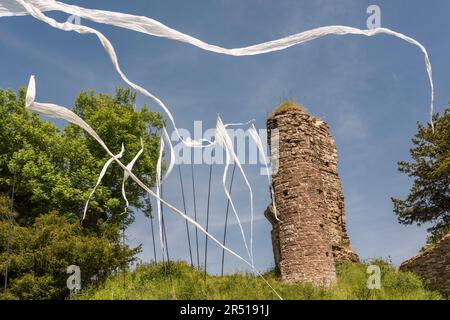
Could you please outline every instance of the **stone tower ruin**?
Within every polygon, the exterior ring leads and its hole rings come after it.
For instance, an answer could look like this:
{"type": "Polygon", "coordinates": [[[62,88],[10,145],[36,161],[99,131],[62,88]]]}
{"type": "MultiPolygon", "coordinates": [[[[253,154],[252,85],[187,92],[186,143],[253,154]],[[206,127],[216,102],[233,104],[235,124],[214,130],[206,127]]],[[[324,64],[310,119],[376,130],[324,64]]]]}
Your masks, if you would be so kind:
{"type": "Polygon", "coordinates": [[[342,261],[359,261],[358,257],[351,249],[346,230],[344,199],[341,183],[337,171],[337,153],[335,144],[326,123],[311,116],[300,106],[292,102],[286,102],[276,108],[267,121],[268,137],[274,169],[272,182],[279,221],[275,218],[272,205],[266,210],[265,215],[272,225],[272,239],[275,261],[284,281],[291,282],[305,282],[321,285],[328,285],[336,279],[335,264],[342,261]],[[277,141],[271,141],[276,136],[277,141]],[[279,131],[277,136],[274,130],[279,131]]]}

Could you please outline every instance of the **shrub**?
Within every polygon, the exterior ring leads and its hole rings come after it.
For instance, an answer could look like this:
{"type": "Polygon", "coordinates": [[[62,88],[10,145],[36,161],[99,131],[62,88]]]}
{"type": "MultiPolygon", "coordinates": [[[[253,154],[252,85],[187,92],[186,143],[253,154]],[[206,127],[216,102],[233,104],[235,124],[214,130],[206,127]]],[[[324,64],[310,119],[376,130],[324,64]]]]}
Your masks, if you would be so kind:
{"type": "MultiPolygon", "coordinates": [[[[82,285],[86,285],[92,282],[91,278],[95,276],[100,283],[109,275],[120,267],[129,263],[141,248],[131,249],[120,245],[119,230],[113,230],[112,225],[106,226],[101,220],[98,224],[99,233],[94,234],[83,229],[79,222],[70,222],[67,217],[52,213],[38,217],[33,225],[26,227],[20,226],[13,222],[11,232],[11,240],[9,260],[8,285],[8,295],[3,298],[34,299],[62,299],[68,296],[70,292],[66,287],[66,281],[69,276],[66,272],[68,266],[73,265],[80,266],[82,285]]],[[[2,262],[6,260],[6,248],[8,229],[8,221],[4,218],[0,223],[0,258],[2,262]]],[[[4,282],[5,265],[3,262],[0,267],[0,282],[4,282]]]]}

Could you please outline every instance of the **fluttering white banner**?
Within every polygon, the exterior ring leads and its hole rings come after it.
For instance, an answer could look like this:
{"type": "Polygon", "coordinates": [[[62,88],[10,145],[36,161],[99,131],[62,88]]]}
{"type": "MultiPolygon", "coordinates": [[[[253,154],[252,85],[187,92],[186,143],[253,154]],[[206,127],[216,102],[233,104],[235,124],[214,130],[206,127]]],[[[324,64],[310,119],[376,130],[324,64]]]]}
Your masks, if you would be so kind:
{"type": "MultiPolygon", "coordinates": [[[[227,160],[222,183],[238,222],[250,261],[243,258],[217,240],[199,224],[184,213],[161,198],[159,192],[162,181],[161,174],[161,157],[164,147],[162,141],[158,164],[157,183],[157,190],[156,194],[135,176],[132,172],[132,167],[144,149],[142,149],[136,156],[130,164],[126,166],[119,161],[123,151],[117,155],[112,154],[108,148],[94,130],[75,114],[67,108],[52,104],[47,104],[35,102],[35,86],[34,77],[31,77],[27,95],[27,108],[32,111],[71,122],[81,127],[98,141],[111,158],[105,165],[98,180],[97,185],[101,182],[101,178],[109,165],[113,161],[117,162],[124,171],[124,181],[130,178],[156,199],[158,203],[158,211],[161,203],[165,205],[204,233],[222,248],[250,266],[255,273],[262,277],[260,273],[255,267],[253,261],[253,194],[251,186],[236,155],[225,126],[219,116],[217,123],[215,140],[193,140],[189,138],[183,139],[179,133],[173,116],[169,109],[161,100],[144,88],[128,79],[120,67],[116,53],[110,41],[96,29],[68,22],[61,23],[43,13],[49,11],[59,11],[98,23],[106,24],[150,35],[188,43],[204,50],[220,54],[235,56],[247,56],[263,54],[281,50],[329,35],[360,35],[369,37],[381,34],[391,35],[409,43],[419,48],[423,54],[431,90],[430,117],[431,126],[433,126],[432,120],[434,99],[434,88],[431,63],[427,51],[423,45],[414,39],[401,33],[385,28],[377,28],[369,30],[364,30],[347,26],[325,26],[305,31],[275,40],[245,47],[228,49],[217,45],[210,44],[171,28],[153,19],[143,16],[138,16],[117,12],[89,9],[52,0],[0,0],[0,17],[31,15],[35,18],[55,28],[65,31],[72,31],[82,34],[93,34],[97,36],[121,78],[131,87],[140,93],[154,101],[166,114],[172,125],[175,132],[180,140],[187,146],[195,148],[203,148],[218,144],[225,150],[227,160]],[[250,245],[248,246],[244,231],[237,212],[225,186],[228,166],[231,161],[235,161],[241,172],[250,192],[251,218],[250,245]]],[[[164,128],[162,140],[166,140],[170,149],[171,158],[167,176],[172,169],[174,162],[173,148],[164,128]]],[[[256,129],[252,126],[250,130],[251,135],[258,148],[262,150],[262,143],[257,136],[256,129]]],[[[273,205],[276,213],[275,200],[271,189],[273,205]]],[[[122,190],[126,202],[126,195],[123,185],[122,190]]],[[[267,281],[263,278],[269,286],[273,289],[267,281]]]]}

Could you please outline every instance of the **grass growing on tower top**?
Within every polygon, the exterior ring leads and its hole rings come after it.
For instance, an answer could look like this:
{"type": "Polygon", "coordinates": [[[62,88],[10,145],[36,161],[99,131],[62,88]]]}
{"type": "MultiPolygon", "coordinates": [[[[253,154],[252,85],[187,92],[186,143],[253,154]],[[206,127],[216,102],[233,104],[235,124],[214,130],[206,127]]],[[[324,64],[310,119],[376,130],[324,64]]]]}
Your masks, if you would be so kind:
{"type": "Polygon", "coordinates": [[[306,112],[306,108],[302,106],[296,102],[292,100],[286,100],[279,105],[272,111],[271,116],[290,110],[301,110],[306,112]]]}

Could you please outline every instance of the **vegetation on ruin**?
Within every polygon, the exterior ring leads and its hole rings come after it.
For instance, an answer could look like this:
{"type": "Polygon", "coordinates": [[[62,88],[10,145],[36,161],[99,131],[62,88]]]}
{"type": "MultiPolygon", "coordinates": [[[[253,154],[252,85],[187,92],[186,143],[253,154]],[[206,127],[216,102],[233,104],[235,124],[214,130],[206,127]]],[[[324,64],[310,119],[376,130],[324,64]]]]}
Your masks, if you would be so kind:
{"type": "MultiPolygon", "coordinates": [[[[223,276],[208,275],[205,283],[203,279],[203,272],[193,268],[184,262],[171,262],[168,266],[161,263],[146,264],[138,266],[135,271],[119,272],[110,278],[101,286],[88,288],[80,294],[72,294],[71,299],[107,300],[112,299],[186,299],[191,300],[212,299],[230,299],[234,300],[247,299],[251,300],[268,299],[277,299],[277,297],[265,283],[262,279],[251,274],[239,273],[223,276]]],[[[381,270],[381,290],[369,290],[366,285],[368,275],[366,274],[367,264],[342,264],[337,268],[338,280],[331,288],[323,288],[305,284],[288,284],[281,282],[279,277],[275,271],[268,272],[263,275],[284,299],[305,300],[347,299],[358,300],[400,300],[405,299],[420,300],[443,299],[439,293],[426,290],[420,278],[411,273],[399,272],[387,262],[378,259],[370,262],[379,266],[381,270]]]]}
{"type": "Polygon", "coordinates": [[[287,100],[283,102],[277,107],[272,111],[272,116],[276,114],[282,113],[289,110],[305,110],[305,107],[304,107],[300,105],[296,102],[292,100],[287,100]]]}

